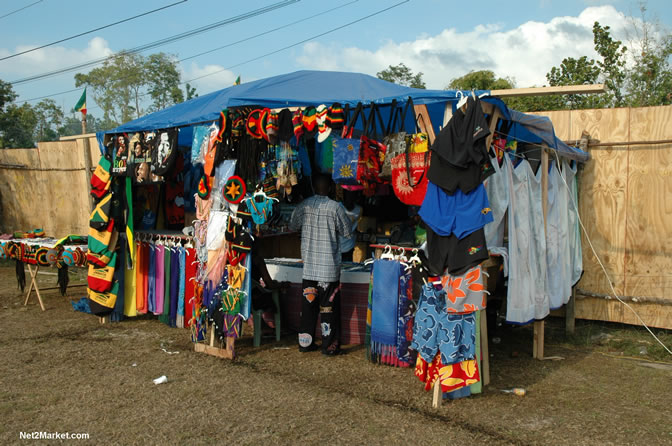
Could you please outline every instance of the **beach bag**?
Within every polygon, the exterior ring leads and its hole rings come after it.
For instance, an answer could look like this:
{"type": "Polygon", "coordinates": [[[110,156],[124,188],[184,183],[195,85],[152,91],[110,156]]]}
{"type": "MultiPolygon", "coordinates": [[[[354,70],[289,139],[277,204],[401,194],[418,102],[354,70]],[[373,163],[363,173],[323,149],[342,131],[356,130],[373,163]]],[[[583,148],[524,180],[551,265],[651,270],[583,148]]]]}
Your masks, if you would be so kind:
{"type": "MultiPolygon", "coordinates": [[[[421,118],[425,126],[426,129],[427,127],[422,114],[416,114],[414,108],[412,108],[416,129],[416,133],[406,136],[407,143],[410,147],[410,153],[423,153],[428,151],[429,147],[429,142],[428,133],[420,131],[420,126],[419,128],[418,122],[421,118]]],[[[412,107],[412,101],[411,104],[412,107]]]]}
{"type": "Polygon", "coordinates": [[[391,162],[392,170],[392,183],[395,194],[400,201],[405,204],[418,206],[422,205],[427,188],[428,180],[427,172],[430,164],[431,152],[427,151],[423,153],[412,153],[409,144],[407,152],[396,156],[391,162]]]}
{"type": "Polygon", "coordinates": [[[382,129],[383,122],[376,104],[372,104],[370,115],[365,125],[365,131],[360,140],[360,147],[357,171],[357,181],[364,186],[364,192],[368,195],[375,193],[376,185],[383,182],[379,175],[380,175],[387,148],[381,141],[377,133],[376,122],[377,118],[382,129]]]}
{"type": "Polygon", "coordinates": [[[392,177],[392,169],[391,160],[398,155],[406,152],[406,138],[407,134],[404,130],[405,120],[406,114],[409,108],[412,107],[412,100],[410,96],[404,108],[405,109],[397,108],[396,99],[392,104],[392,108],[390,120],[386,134],[383,141],[387,146],[387,149],[380,176],[380,177],[389,181],[392,177]]]}
{"type": "MultiPolygon", "coordinates": [[[[360,138],[353,137],[355,125],[361,113],[363,117],[363,106],[360,102],[356,108],[352,118],[344,128],[341,137],[333,137],[332,147],[333,149],[333,170],[332,177],[335,183],[343,185],[358,185],[357,176],[357,171],[359,158],[360,138]]],[[[346,105],[346,120],[350,108],[346,105]]]]}

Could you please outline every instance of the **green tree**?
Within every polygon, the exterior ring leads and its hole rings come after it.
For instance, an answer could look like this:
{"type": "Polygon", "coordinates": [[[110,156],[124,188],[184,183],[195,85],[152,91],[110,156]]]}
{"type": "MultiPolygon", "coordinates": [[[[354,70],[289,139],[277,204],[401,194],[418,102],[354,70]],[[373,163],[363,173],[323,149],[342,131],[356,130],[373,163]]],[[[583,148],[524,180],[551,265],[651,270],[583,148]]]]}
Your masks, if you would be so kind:
{"type": "Polygon", "coordinates": [[[37,124],[37,119],[34,110],[27,102],[19,106],[15,104],[10,104],[7,108],[2,129],[0,129],[0,146],[3,148],[28,148],[35,147],[35,142],[33,136],[33,131],[37,124]]]}
{"type": "Polygon", "coordinates": [[[184,94],[179,87],[180,79],[180,75],[175,58],[164,53],[151,54],[146,60],[144,68],[146,75],[146,80],[148,88],[148,92],[153,101],[151,108],[152,111],[160,110],[167,107],[184,101],[184,94]]]}
{"type": "Polygon", "coordinates": [[[403,63],[400,63],[395,66],[390,65],[387,69],[378,72],[376,76],[380,79],[406,86],[416,88],[425,89],[426,86],[422,78],[423,72],[418,72],[417,74],[413,74],[412,70],[403,63]]]}
{"type": "Polygon", "coordinates": [[[46,99],[41,101],[33,107],[37,122],[34,132],[35,141],[54,141],[59,139],[59,129],[63,126],[64,114],[62,108],[58,106],[54,100],[46,99]]]}
{"type": "Polygon", "coordinates": [[[667,105],[672,103],[672,68],[669,63],[672,55],[672,34],[664,29],[656,22],[648,21],[646,4],[642,2],[640,6],[641,20],[631,19],[631,47],[636,48],[632,55],[634,60],[634,64],[628,73],[627,82],[628,105],[636,107],[644,106],[667,105]]]}
{"type": "Polygon", "coordinates": [[[17,96],[12,87],[9,83],[0,80],[0,148],[21,147],[27,148],[35,146],[33,136],[33,130],[37,122],[35,114],[30,104],[26,103],[20,106],[14,102],[17,96]]]}
{"type": "MultiPolygon", "coordinates": [[[[66,116],[63,120],[61,125],[58,130],[59,136],[72,136],[82,134],[82,127],[81,118],[73,112],[70,116],[66,116]]],[[[107,129],[103,129],[99,128],[98,121],[93,115],[87,113],[86,118],[86,123],[87,133],[92,133],[101,130],[107,130],[113,128],[114,126],[107,129]]]]}
{"type": "Polygon", "coordinates": [[[506,89],[515,88],[515,82],[509,78],[497,78],[494,72],[489,70],[481,70],[477,71],[471,71],[464,76],[452,79],[446,89],[473,90],[483,90],[506,89]]]}
{"type": "Polygon", "coordinates": [[[184,92],[179,88],[180,80],[180,75],[175,57],[164,53],[153,54],[146,57],[138,54],[131,54],[120,52],[108,58],[104,63],[102,67],[96,68],[87,73],[76,73],[75,78],[76,87],[86,85],[91,93],[96,104],[104,111],[99,126],[113,128],[124,122],[140,117],[147,111],[156,111],[180,102],[184,101],[184,92]],[[152,103],[145,107],[144,97],[149,97],[152,103]]]}
{"type": "Polygon", "coordinates": [[[75,83],[77,87],[86,85],[94,100],[103,109],[103,119],[119,124],[129,121],[142,115],[141,102],[141,92],[146,83],[146,79],[143,56],[135,54],[118,53],[107,59],[101,67],[93,69],[87,74],[79,73],[75,74],[75,83]]]}
{"type": "Polygon", "coordinates": [[[189,100],[199,96],[196,92],[196,88],[191,86],[190,83],[187,82],[185,86],[185,90],[186,100],[189,100]]]}
{"type": "Polygon", "coordinates": [[[627,75],[626,70],[625,59],[627,51],[627,47],[623,46],[621,41],[615,40],[610,36],[610,27],[606,26],[602,27],[598,22],[594,22],[593,31],[595,49],[602,59],[595,61],[600,70],[600,78],[608,88],[608,92],[602,95],[601,97],[605,105],[620,107],[624,105],[624,88],[627,75]]]}

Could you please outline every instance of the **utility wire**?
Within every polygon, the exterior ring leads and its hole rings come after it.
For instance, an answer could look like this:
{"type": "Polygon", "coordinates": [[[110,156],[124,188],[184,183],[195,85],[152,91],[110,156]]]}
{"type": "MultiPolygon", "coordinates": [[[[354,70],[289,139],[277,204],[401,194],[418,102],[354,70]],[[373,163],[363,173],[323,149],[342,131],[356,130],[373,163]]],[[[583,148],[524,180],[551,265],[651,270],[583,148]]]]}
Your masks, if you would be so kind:
{"type": "Polygon", "coordinates": [[[41,49],[70,40],[117,25],[163,10],[167,9],[182,3],[184,3],[188,0],[181,0],[174,3],[131,17],[106,25],[87,31],[65,38],[46,44],[7,56],[0,58],[1,61],[15,57],[41,49]]]}
{"type": "Polygon", "coordinates": [[[11,86],[37,80],[76,70],[101,63],[112,57],[126,55],[134,54],[168,44],[224,26],[246,20],[301,1],[302,0],[284,0],[274,4],[233,17],[185,32],[167,37],[163,39],[127,50],[123,50],[112,55],[80,64],[24,78],[10,82],[11,86]]]}
{"type": "Polygon", "coordinates": [[[215,52],[219,50],[227,48],[271,33],[297,24],[303,22],[307,21],[350,5],[359,1],[360,0],[354,0],[349,2],[319,13],[313,15],[281,26],[234,42],[209,50],[177,60],[181,62],[215,52]]]}
{"type": "Polygon", "coordinates": [[[21,11],[39,3],[40,3],[45,0],[38,0],[28,5],[13,11],[0,16],[0,19],[7,17],[21,11]]]}
{"type": "Polygon", "coordinates": [[[219,70],[194,78],[181,82],[183,84],[209,76],[241,66],[246,64],[286,50],[326,35],[337,31],[341,29],[375,16],[409,2],[411,0],[405,0],[353,21],[331,29],[295,43],[254,58],[239,63],[223,69],[219,70]]]}
{"type": "MultiPolygon", "coordinates": [[[[359,1],[360,0],[354,0],[330,9],[290,23],[240,40],[235,42],[183,58],[178,60],[178,62],[182,62],[188,60],[226,48],[266,35],[275,31],[281,30],[305,21],[311,20],[322,15],[330,13],[336,10],[350,5],[359,1]]],[[[80,88],[73,89],[43,96],[37,97],[15,102],[18,104],[47,98],[82,90],[80,88]]]]}
{"type": "MultiPolygon", "coordinates": [[[[181,85],[221,72],[229,70],[236,67],[241,66],[246,64],[280,52],[302,44],[315,39],[334,32],[380,14],[409,2],[411,0],[405,0],[355,20],[331,29],[322,33],[313,36],[295,43],[262,55],[214,72],[187,80],[180,82],[181,85]]],[[[100,109],[102,108],[98,106],[89,107],[89,110],[100,109]]],[[[148,95],[151,93],[147,92],[139,95],[140,98],[148,95]]]]}

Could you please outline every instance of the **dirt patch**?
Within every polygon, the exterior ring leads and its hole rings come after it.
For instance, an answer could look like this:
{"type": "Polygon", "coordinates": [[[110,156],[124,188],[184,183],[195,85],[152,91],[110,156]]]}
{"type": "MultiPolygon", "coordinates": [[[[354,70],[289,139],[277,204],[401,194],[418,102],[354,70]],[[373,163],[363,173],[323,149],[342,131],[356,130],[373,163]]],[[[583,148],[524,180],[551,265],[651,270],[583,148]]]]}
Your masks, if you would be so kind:
{"type": "MultiPolygon", "coordinates": [[[[16,288],[13,267],[0,267],[0,382],[0,444],[18,444],[20,431],[88,432],[91,444],[210,444],[234,441],[238,444],[389,444],[419,442],[438,445],[468,440],[472,444],[672,444],[669,409],[672,398],[672,372],[667,368],[640,367],[639,362],[661,363],[647,336],[638,328],[578,323],[576,337],[565,339],[561,320],[548,321],[546,355],[564,357],[558,361],[531,360],[532,332],[529,327],[493,327],[492,336],[500,338],[499,344],[490,344],[492,381],[482,395],[444,403],[439,409],[431,409],[431,398],[410,370],[368,364],[362,346],[349,346],[344,356],[328,358],[317,352],[300,354],[290,333],[278,343],[266,338],[259,349],[252,346],[251,329],[237,344],[238,359],[232,362],[195,353],[187,330],[170,328],[149,316],[101,326],[96,318],[72,311],[69,299],[53,291],[43,293],[47,311],[41,312],[34,297],[26,308],[16,288]],[[628,339],[627,345],[646,345],[647,354],[627,350],[612,339],[628,339]],[[510,387],[525,387],[529,393],[523,398],[500,392],[510,387]],[[151,380],[165,374],[169,382],[156,386],[151,380]],[[609,339],[594,336],[599,333],[613,336],[609,339]]],[[[44,276],[45,286],[53,285],[56,277],[44,276]]],[[[82,289],[73,289],[72,295],[78,298],[82,289]]]]}

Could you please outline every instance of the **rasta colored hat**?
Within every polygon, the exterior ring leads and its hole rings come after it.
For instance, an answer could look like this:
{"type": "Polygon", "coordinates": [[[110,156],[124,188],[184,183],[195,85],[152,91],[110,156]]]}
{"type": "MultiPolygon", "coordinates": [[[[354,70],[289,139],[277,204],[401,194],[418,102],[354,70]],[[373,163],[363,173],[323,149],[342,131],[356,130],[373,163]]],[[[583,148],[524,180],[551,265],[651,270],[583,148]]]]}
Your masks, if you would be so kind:
{"type": "Polygon", "coordinates": [[[317,141],[321,143],[322,142],[327,139],[332,129],[326,125],[326,120],[328,111],[326,105],[319,105],[316,110],[317,116],[317,124],[318,130],[317,141]]]}
{"type": "Polygon", "coordinates": [[[278,140],[288,142],[294,134],[294,130],[292,122],[292,112],[288,109],[282,109],[278,115],[278,140]]]}
{"type": "Polygon", "coordinates": [[[223,190],[223,195],[226,201],[233,204],[237,204],[241,202],[245,196],[246,192],[246,188],[245,183],[241,177],[237,176],[231,176],[224,185],[223,190]]]}
{"type": "Polygon", "coordinates": [[[303,124],[303,113],[301,109],[297,109],[297,110],[293,112],[292,121],[293,128],[294,134],[298,140],[304,133],[303,124]]]}
{"type": "Polygon", "coordinates": [[[268,136],[266,127],[270,110],[266,108],[264,109],[255,109],[248,115],[246,128],[247,132],[252,138],[257,139],[264,139],[268,142],[268,136]]]}
{"type": "Polygon", "coordinates": [[[314,106],[308,106],[303,112],[303,116],[302,121],[303,125],[304,133],[307,138],[313,138],[317,132],[317,112],[314,106]]]}
{"type": "Polygon", "coordinates": [[[261,125],[261,122],[263,111],[262,109],[254,109],[248,116],[246,122],[246,131],[248,135],[255,139],[261,139],[263,136],[263,132],[265,132],[261,125]]]}
{"type": "Polygon", "coordinates": [[[266,123],[266,138],[267,142],[271,143],[275,143],[278,139],[279,125],[279,118],[278,114],[269,111],[268,116],[266,123]]]}
{"type": "Polygon", "coordinates": [[[209,199],[211,187],[210,186],[209,177],[204,174],[205,175],[202,175],[198,185],[197,195],[202,199],[205,200],[209,199]]]}
{"type": "Polygon", "coordinates": [[[245,124],[246,121],[244,116],[239,109],[229,109],[229,117],[231,133],[232,136],[238,138],[242,135],[245,130],[246,125],[245,124]]]}
{"type": "Polygon", "coordinates": [[[345,115],[343,107],[340,103],[336,102],[329,108],[327,113],[326,124],[332,129],[337,130],[341,129],[344,125],[345,121],[345,115]]]}

